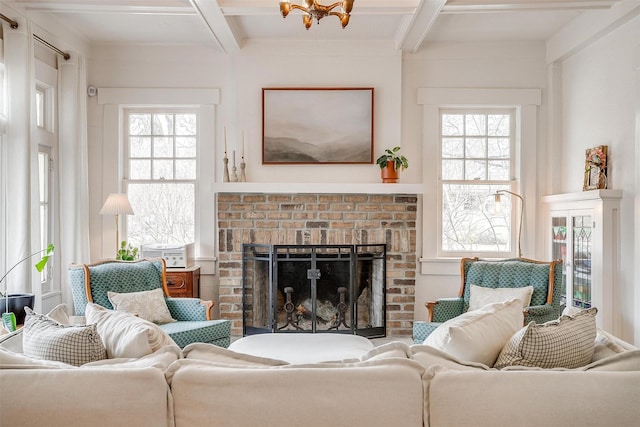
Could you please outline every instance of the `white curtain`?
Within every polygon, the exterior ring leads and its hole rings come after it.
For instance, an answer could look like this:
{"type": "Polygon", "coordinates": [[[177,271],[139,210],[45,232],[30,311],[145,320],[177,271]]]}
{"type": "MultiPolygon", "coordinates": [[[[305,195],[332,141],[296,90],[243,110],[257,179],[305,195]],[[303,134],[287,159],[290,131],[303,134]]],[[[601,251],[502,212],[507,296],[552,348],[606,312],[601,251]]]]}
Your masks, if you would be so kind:
{"type": "MultiPolygon", "coordinates": [[[[4,258],[8,268],[39,249],[40,226],[39,221],[38,176],[38,147],[31,130],[35,121],[35,108],[34,97],[35,85],[33,37],[30,23],[22,18],[18,18],[19,28],[13,29],[7,24],[3,22],[5,73],[7,84],[7,123],[5,136],[6,156],[5,162],[7,182],[5,200],[7,250],[4,258]]],[[[32,263],[24,262],[5,279],[8,292],[33,292],[38,296],[40,279],[32,263]]]]}
{"type": "Polygon", "coordinates": [[[72,299],[68,284],[67,273],[68,266],[73,263],[90,263],[89,238],[88,160],[87,129],[86,67],[84,57],[74,52],[69,52],[72,57],[68,60],[58,57],[58,74],[59,160],[59,210],[60,214],[59,227],[60,244],[56,254],[61,270],[62,292],[62,301],[72,307],[72,299]]]}

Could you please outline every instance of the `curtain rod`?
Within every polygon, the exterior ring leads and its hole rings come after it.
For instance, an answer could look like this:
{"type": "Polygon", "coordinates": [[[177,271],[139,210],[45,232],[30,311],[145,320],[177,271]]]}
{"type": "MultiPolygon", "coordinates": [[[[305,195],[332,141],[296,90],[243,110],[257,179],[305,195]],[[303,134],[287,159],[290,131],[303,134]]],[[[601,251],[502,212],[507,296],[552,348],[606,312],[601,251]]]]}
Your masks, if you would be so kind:
{"type": "MultiPolygon", "coordinates": [[[[34,40],[35,39],[50,49],[61,55],[66,60],[70,60],[70,54],[61,50],[55,46],[33,33],[34,40]]],[[[12,29],[17,29],[19,26],[18,22],[11,19],[4,15],[0,13],[0,18],[10,24],[12,29]]]]}
{"type": "Polygon", "coordinates": [[[18,26],[18,22],[13,20],[2,14],[0,14],[0,18],[8,23],[9,23],[12,29],[17,29],[19,25],[18,26]]]}
{"type": "Polygon", "coordinates": [[[55,46],[35,34],[33,34],[34,39],[35,39],[50,49],[61,55],[62,55],[65,60],[69,60],[70,58],[70,54],[61,50],[55,46]]]}

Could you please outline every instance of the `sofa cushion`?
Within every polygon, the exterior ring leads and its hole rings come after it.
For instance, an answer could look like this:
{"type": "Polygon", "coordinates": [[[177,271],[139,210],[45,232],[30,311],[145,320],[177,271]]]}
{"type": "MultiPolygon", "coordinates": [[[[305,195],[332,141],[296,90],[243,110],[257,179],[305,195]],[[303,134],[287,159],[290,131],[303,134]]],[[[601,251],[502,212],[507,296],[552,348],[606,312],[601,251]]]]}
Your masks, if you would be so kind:
{"type": "Polygon", "coordinates": [[[451,369],[458,370],[488,370],[493,368],[481,363],[462,360],[444,351],[428,345],[412,345],[410,348],[411,359],[412,359],[418,362],[426,369],[432,366],[440,366],[451,369]]]}
{"type": "Polygon", "coordinates": [[[256,426],[272,427],[292,425],[327,426],[335,425],[348,426],[386,427],[400,424],[404,427],[423,427],[422,410],[423,401],[422,380],[423,368],[415,361],[396,358],[356,363],[325,363],[268,367],[242,366],[231,367],[204,361],[183,359],[173,363],[166,374],[174,401],[176,427],[214,425],[221,427],[256,426]]]}
{"type": "Polygon", "coordinates": [[[153,353],[139,358],[127,358],[105,359],[87,363],[78,367],[66,363],[41,359],[29,356],[22,353],[17,353],[0,347],[0,369],[82,369],[107,367],[121,369],[141,368],[152,367],[160,369],[163,371],[167,369],[172,362],[181,358],[182,356],[180,349],[176,346],[165,346],[153,353]]]}
{"type": "Polygon", "coordinates": [[[378,360],[392,358],[411,358],[411,350],[409,345],[403,342],[395,341],[380,345],[372,349],[360,357],[360,361],[378,360]]]}
{"type": "Polygon", "coordinates": [[[0,382],[2,389],[2,396],[0,400],[0,426],[27,426],[102,427],[125,426],[148,427],[173,426],[173,407],[168,386],[161,370],[152,368],[126,369],[115,369],[111,367],[96,369],[33,369],[29,370],[13,369],[0,369],[0,382]]]}
{"type": "Polygon", "coordinates": [[[170,345],[162,347],[154,352],[145,356],[138,358],[122,358],[106,359],[86,364],[80,367],[81,369],[98,368],[131,369],[144,368],[152,367],[160,369],[164,372],[173,362],[183,357],[180,348],[174,345],[170,345]]]}
{"type": "Polygon", "coordinates": [[[251,355],[237,352],[211,344],[205,343],[193,343],[186,346],[183,350],[183,354],[185,359],[201,360],[214,362],[231,365],[254,366],[280,366],[289,364],[284,361],[251,355]]]}
{"type": "Polygon", "coordinates": [[[158,288],[152,290],[146,291],[123,293],[119,293],[108,291],[107,295],[110,302],[117,311],[123,311],[127,312],[154,323],[161,324],[177,321],[172,318],[166,303],[162,288],[158,288]]]}
{"type": "Polygon", "coordinates": [[[529,306],[533,290],[533,286],[528,286],[517,288],[488,288],[471,284],[470,287],[469,311],[479,309],[489,304],[507,301],[513,299],[518,299],[521,301],[523,309],[529,306]]]}
{"type": "Polygon", "coordinates": [[[580,372],[568,371],[560,372],[549,370],[530,372],[508,372],[497,370],[484,371],[470,370],[454,370],[432,367],[424,374],[425,406],[425,426],[463,426],[484,427],[507,426],[636,426],[640,417],[640,407],[638,403],[640,396],[640,372],[580,372]]]}
{"type": "Polygon", "coordinates": [[[35,313],[29,308],[25,307],[27,314],[23,330],[23,350],[25,355],[69,364],[75,366],[79,366],[89,362],[105,359],[107,355],[103,344],[98,333],[96,325],[72,326],[65,326],[44,315],[35,313]]]}
{"type": "Polygon", "coordinates": [[[74,366],[67,363],[43,359],[26,355],[22,353],[17,353],[13,351],[0,347],[0,369],[38,369],[69,368],[73,368],[74,366]]]}
{"type": "Polygon", "coordinates": [[[486,305],[480,309],[467,312],[445,322],[426,338],[424,343],[449,353],[462,360],[481,363],[488,366],[492,366],[505,344],[513,334],[521,328],[523,323],[522,302],[516,298],[508,301],[486,305]]]}
{"type": "Polygon", "coordinates": [[[109,358],[138,358],[152,353],[166,345],[176,345],[173,341],[159,326],[126,312],[113,311],[92,303],[88,303],[85,312],[87,323],[96,323],[98,332],[106,349],[109,358]]]}
{"type": "Polygon", "coordinates": [[[592,361],[596,334],[596,327],[595,318],[597,311],[596,307],[581,311],[573,316],[563,315],[559,319],[541,324],[531,322],[511,337],[501,352],[495,365],[499,369],[513,365],[546,368],[575,368],[587,365],[592,361]]]}

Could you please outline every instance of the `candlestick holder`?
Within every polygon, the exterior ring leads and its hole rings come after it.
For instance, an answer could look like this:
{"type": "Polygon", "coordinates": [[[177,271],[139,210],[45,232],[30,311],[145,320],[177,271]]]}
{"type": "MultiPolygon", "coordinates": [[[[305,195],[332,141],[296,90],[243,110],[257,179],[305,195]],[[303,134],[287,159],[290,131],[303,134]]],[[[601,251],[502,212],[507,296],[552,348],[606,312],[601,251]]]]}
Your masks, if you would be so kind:
{"type": "Polygon", "coordinates": [[[237,182],[238,180],[237,169],[235,165],[233,165],[231,169],[230,181],[233,182],[237,182]]]}
{"type": "Polygon", "coordinates": [[[225,150],[225,155],[223,159],[224,166],[223,177],[223,182],[228,182],[230,181],[228,165],[228,159],[226,155],[226,151],[225,150]]]}
{"type": "Polygon", "coordinates": [[[246,174],[245,172],[246,164],[243,160],[240,164],[240,175],[239,182],[246,182],[246,174]]]}

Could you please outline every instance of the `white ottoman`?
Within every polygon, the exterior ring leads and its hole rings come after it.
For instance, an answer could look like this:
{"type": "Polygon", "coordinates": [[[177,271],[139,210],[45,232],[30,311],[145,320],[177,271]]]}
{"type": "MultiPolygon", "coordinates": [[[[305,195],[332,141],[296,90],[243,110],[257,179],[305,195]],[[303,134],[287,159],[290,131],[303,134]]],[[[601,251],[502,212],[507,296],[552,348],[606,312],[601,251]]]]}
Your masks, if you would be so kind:
{"type": "Polygon", "coordinates": [[[358,358],[375,347],[369,339],[359,336],[347,334],[327,333],[271,333],[247,336],[232,342],[228,349],[241,353],[281,360],[294,364],[314,363],[358,358]]]}

